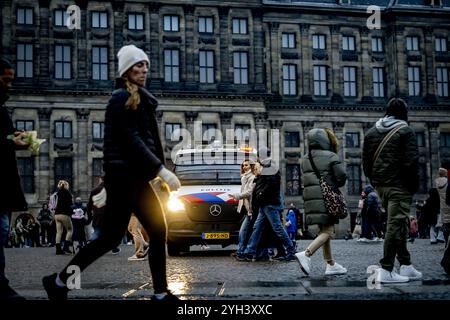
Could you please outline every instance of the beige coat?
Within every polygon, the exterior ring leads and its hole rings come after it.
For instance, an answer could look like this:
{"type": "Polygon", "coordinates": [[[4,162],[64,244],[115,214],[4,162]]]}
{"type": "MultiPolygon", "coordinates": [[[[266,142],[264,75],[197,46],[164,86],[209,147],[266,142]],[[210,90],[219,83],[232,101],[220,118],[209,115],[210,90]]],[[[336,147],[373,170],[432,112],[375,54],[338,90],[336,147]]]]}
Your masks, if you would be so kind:
{"type": "Polygon", "coordinates": [[[251,171],[248,171],[241,176],[241,189],[240,193],[238,193],[232,194],[233,198],[239,200],[238,207],[237,211],[240,213],[243,205],[247,209],[247,214],[252,214],[251,198],[254,186],[254,181],[255,177],[251,171]]]}
{"type": "Polygon", "coordinates": [[[439,226],[443,223],[450,223],[450,206],[447,205],[445,201],[446,195],[446,190],[448,182],[448,181],[447,177],[440,177],[436,179],[435,178],[436,189],[437,187],[439,193],[440,199],[440,217],[438,220],[438,226],[439,226]]]}

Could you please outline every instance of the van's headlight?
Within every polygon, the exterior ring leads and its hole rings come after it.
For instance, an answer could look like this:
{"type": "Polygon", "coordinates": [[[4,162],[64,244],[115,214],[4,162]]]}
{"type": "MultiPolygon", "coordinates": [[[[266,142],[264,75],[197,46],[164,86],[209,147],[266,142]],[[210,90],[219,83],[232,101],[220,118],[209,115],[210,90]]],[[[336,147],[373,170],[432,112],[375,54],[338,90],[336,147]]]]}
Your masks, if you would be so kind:
{"type": "Polygon", "coordinates": [[[171,197],[168,202],[167,205],[168,210],[174,212],[184,211],[185,209],[184,203],[177,197],[171,197]]]}

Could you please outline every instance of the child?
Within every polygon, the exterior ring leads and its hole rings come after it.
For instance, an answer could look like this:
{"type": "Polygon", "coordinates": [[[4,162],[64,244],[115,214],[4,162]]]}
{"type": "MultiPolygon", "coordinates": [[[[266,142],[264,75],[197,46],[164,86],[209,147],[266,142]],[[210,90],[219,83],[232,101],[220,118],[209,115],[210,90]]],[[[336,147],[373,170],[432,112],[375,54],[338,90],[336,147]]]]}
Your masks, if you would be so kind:
{"type": "Polygon", "coordinates": [[[285,224],[287,233],[289,237],[293,243],[296,248],[296,244],[297,226],[297,220],[295,212],[293,209],[291,209],[288,212],[287,216],[286,214],[286,222],[285,224]]]}

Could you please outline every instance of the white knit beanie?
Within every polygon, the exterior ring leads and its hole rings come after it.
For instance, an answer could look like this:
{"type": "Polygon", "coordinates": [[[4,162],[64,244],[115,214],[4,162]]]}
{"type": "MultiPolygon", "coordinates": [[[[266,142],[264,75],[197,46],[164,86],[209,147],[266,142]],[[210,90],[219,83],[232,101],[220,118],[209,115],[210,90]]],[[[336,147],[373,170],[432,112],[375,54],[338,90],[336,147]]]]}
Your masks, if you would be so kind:
{"type": "Polygon", "coordinates": [[[122,47],[119,51],[117,55],[118,59],[118,70],[120,77],[130,68],[137,63],[141,61],[147,61],[148,64],[150,64],[149,58],[145,52],[134,45],[127,45],[122,47]]]}

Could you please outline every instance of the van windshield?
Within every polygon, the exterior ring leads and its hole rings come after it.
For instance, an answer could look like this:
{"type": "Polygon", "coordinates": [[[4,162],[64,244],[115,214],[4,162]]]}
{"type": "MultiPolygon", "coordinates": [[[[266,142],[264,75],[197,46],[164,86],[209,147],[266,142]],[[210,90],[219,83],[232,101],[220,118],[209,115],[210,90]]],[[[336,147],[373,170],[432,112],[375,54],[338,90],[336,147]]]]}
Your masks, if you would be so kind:
{"type": "Polygon", "coordinates": [[[232,165],[180,165],[175,167],[175,172],[177,176],[180,180],[182,184],[197,185],[213,184],[220,185],[226,185],[235,184],[240,185],[241,181],[240,174],[240,165],[232,165]]]}

